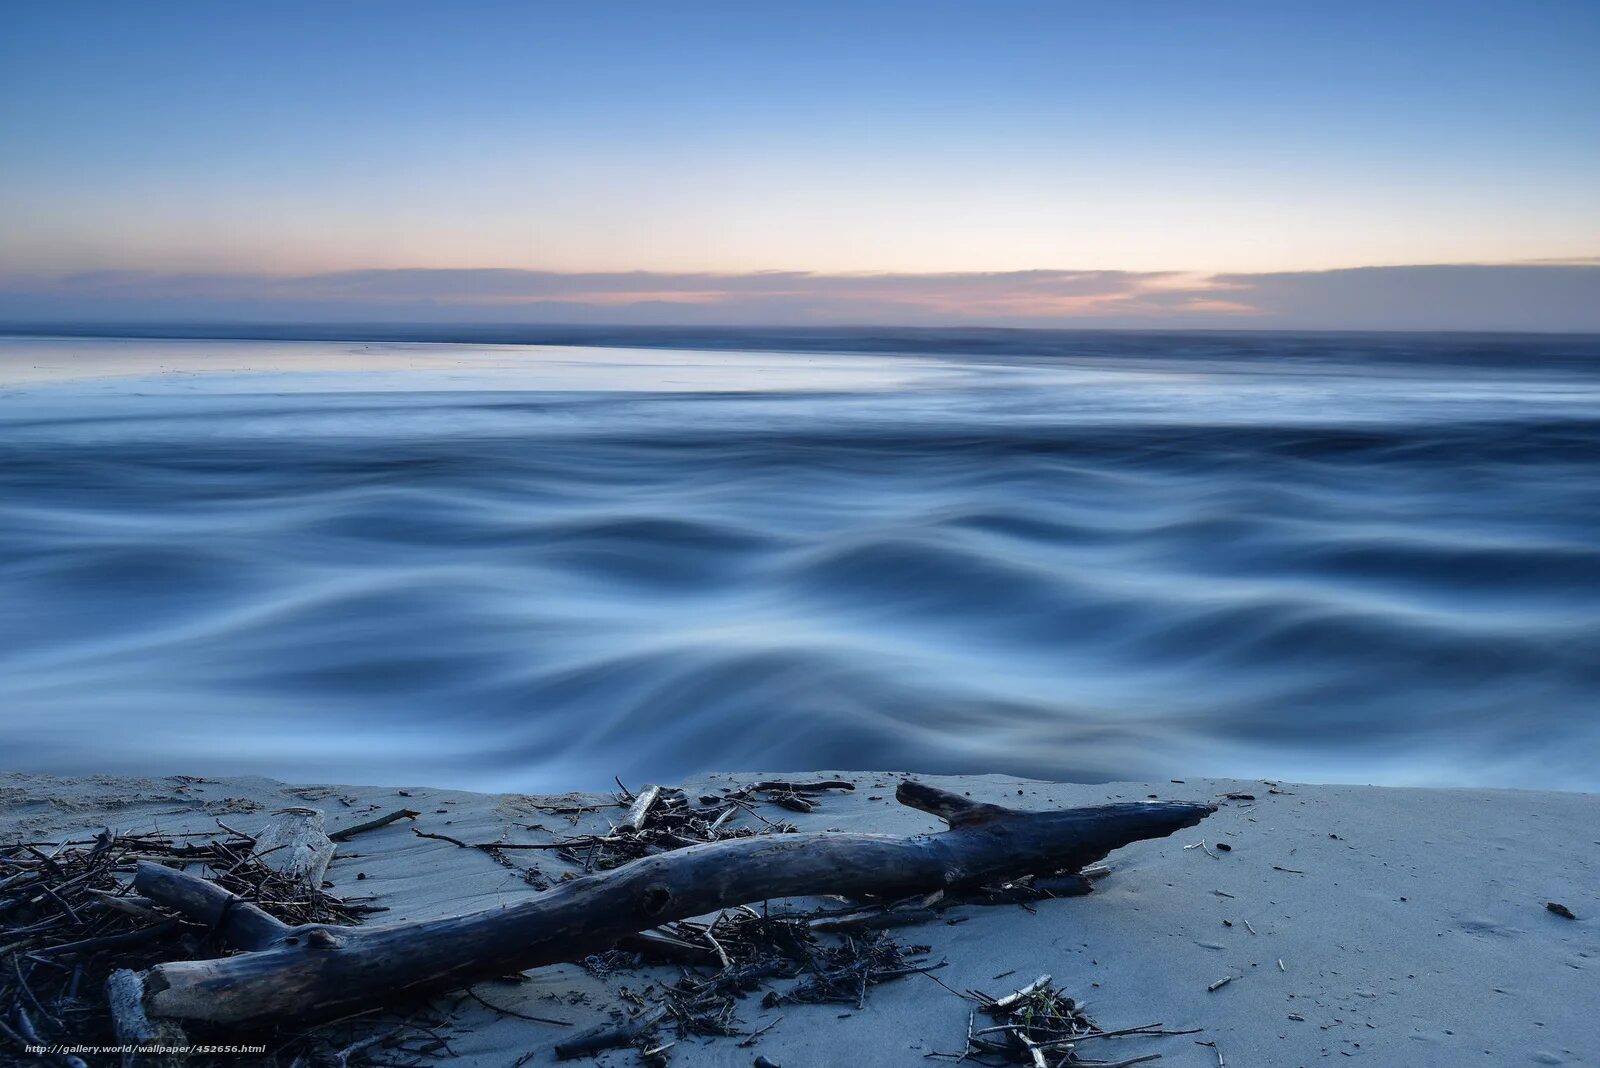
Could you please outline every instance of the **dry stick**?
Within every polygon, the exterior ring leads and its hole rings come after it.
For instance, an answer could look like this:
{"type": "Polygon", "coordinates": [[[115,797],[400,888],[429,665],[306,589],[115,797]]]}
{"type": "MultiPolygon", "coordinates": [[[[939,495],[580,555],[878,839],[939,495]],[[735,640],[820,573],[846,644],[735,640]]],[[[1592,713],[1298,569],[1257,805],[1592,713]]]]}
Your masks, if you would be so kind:
{"type": "Polygon", "coordinates": [[[497,1013],[529,1021],[567,1027],[573,1026],[572,1022],[562,1020],[531,1015],[492,1004],[476,993],[471,987],[467,987],[465,991],[467,995],[485,1007],[497,1013]]]}
{"type": "Polygon", "coordinates": [[[148,899],[131,895],[120,894],[110,891],[92,888],[88,888],[87,892],[95,897],[103,907],[124,913],[149,923],[159,923],[165,921],[168,917],[151,907],[148,899]]]}
{"type": "MultiPolygon", "coordinates": [[[[999,809],[907,781],[896,790],[902,804],[943,815],[951,830],[908,837],[836,832],[790,833],[725,840],[649,856],[603,873],[575,879],[516,904],[460,916],[386,926],[351,928],[313,924],[289,929],[266,916],[273,937],[234,946],[254,950],[219,959],[162,963],[144,971],[140,1004],[150,1016],[231,1023],[268,1018],[334,1016],[403,995],[466,985],[485,978],[580,958],[635,932],[741,903],[815,894],[905,894],[1016,878],[1031,871],[1080,868],[1133,841],[1162,837],[1198,822],[1215,810],[1207,804],[1142,802],[1058,811],[1028,812],[999,809]]],[[[135,889],[162,904],[174,905],[173,883],[186,885],[190,906],[208,896],[232,896],[194,875],[146,865],[135,878],[135,889]]],[[[214,909],[177,906],[182,913],[215,920],[214,909]]]]}
{"type": "Polygon", "coordinates": [[[753,805],[739,797],[733,797],[731,796],[727,799],[735,805],[743,809],[770,828],[776,830],[778,829],[780,825],[768,820],[757,812],[753,805]]]}
{"type": "Polygon", "coordinates": [[[78,955],[85,952],[140,944],[161,939],[180,925],[179,919],[169,917],[154,925],[128,932],[85,939],[69,943],[35,949],[31,954],[35,959],[64,953],[78,955]]]}
{"type": "Polygon", "coordinates": [[[876,930],[921,924],[937,917],[938,913],[931,909],[921,908],[909,908],[894,910],[865,910],[846,914],[823,916],[808,920],[807,925],[810,930],[822,932],[836,932],[854,930],[876,930]]]}
{"type": "Polygon", "coordinates": [[[1092,1039],[1132,1036],[1179,1036],[1203,1032],[1203,1028],[1176,1030],[1164,1030],[1159,1022],[1150,1025],[1106,1031],[1092,1031],[1072,1036],[1070,1041],[1074,1042],[1092,1039]]]}
{"type": "Polygon", "coordinates": [[[782,1021],[783,1017],[780,1015],[759,1029],[751,1033],[737,1044],[742,1048],[748,1048],[754,1045],[755,1041],[762,1035],[782,1021]]]}
{"type": "Polygon", "coordinates": [[[55,1052],[53,1047],[43,1041],[35,1029],[23,1006],[19,1004],[15,1006],[15,1017],[19,1029],[29,1045],[45,1049],[42,1059],[52,1063],[59,1064],[66,1068],[87,1068],[86,1063],[77,1056],[55,1052]]]}
{"type": "Polygon", "coordinates": [[[239,838],[243,839],[248,842],[253,843],[257,840],[255,836],[247,834],[229,826],[218,818],[215,821],[218,826],[239,838]]]}
{"type": "Polygon", "coordinates": [[[1226,1068],[1226,1064],[1224,1056],[1220,1048],[1215,1041],[1206,1041],[1196,1040],[1196,1045],[1206,1046],[1211,1048],[1216,1056],[1217,1060],[1217,1068],[1226,1068]]]}
{"type": "Polygon", "coordinates": [[[617,941],[616,948],[656,955],[676,962],[697,965],[705,962],[706,957],[713,955],[709,948],[696,945],[671,936],[657,930],[649,930],[625,936],[617,941]]]}
{"type": "Polygon", "coordinates": [[[709,928],[701,933],[706,940],[711,946],[722,964],[724,969],[731,969],[733,965],[728,955],[722,946],[712,934],[709,928]]]}
{"type": "Polygon", "coordinates": [[[777,781],[761,781],[743,789],[750,791],[781,791],[795,793],[814,793],[832,790],[855,791],[854,783],[842,780],[825,780],[806,782],[775,780],[777,781]]]}
{"type": "Polygon", "coordinates": [[[649,812],[661,796],[661,786],[652,784],[644,787],[634,799],[619,828],[637,831],[643,827],[649,812]]]}
{"type": "Polygon", "coordinates": [[[358,1041],[336,1052],[333,1059],[338,1068],[347,1068],[349,1058],[368,1049],[381,1044],[401,1034],[404,1028],[397,1028],[390,1031],[358,1041]]]}
{"type": "Polygon", "coordinates": [[[1044,974],[1026,986],[985,1006],[985,1011],[994,1015],[998,1015],[1010,1010],[1013,1006],[1042,989],[1050,983],[1052,978],[1049,974],[1044,974]]]}
{"type": "Polygon", "coordinates": [[[47,884],[40,887],[60,908],[64,910],[74,923],[81,925],[82,921],[70,904],[62,898],[56,890],[47,884]]]}
{"type": "Polygon", "coordinates": [[[0,1016],[0,1035],[8,1039],[14,1044],[19,1047],[27,1047],[33,1043],[11,1029],[5,1022],[4,1018],[0,1016]]]}
{"type": "Polygon", "coordinates": [[[707,836],[713,839],[717,837],[721,827],[739,811],[738,806],[730,805],[707,827],[707,836]]]}
{"type": "MultiPolygon", "coordinates": [[[[22,969],[21,962],[18,958],[13,957],[11,962],[21,991],[33,1005],[35,1010],[40,1016],[54,1024],[60,1025],[58,1021],[46,1011],[32,990],[22,969]]],[[[19,1024],[31,1024],[24,1013],[19,1020],[19,1024]]],[[[19,1002],[14,1006],[19,1013],[23,1012],[23,1007],[19,1002]]]]}
{"type": "Polygon", "coordinates": [[[964,1000],[973,1001],[977,1000],[972,994],[959,991],[955,989],[929,972],[925,971],[919,973],[937,984],[947,991],[964,1000]]]}
{"type": "Polygon", "coordinates": [[[585,1032],[555,1046],[555,1051],[558,1059],[570,1059],[626,1044],[646,1032],[668,1013],[667,1005],[659,1005],[639,1016],[614,1024],[605,1024],[585,1032]]]}
{"type": "Polygon", "coordinates": [[[328,836],[331,840],[336,842],[346,840],[358,834],[383,827],[402,819],[413,819],[420,816],[420,812],[408,809],[400,809],[372,820],[331,832],[328,836]]]}

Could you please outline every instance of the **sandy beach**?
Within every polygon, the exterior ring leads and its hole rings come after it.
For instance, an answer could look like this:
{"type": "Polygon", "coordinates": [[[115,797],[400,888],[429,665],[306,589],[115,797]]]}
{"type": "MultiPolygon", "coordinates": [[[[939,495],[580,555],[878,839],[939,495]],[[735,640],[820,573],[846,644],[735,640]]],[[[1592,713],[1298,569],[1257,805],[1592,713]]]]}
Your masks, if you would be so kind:
{"type": "Polygon", "coordinates": [[[0,790],[0,1068],[1312,1068],[1600,1068],[1600,63],[1600,0],[1384,4],[1000,3],[154,3],[78,0],[6,6],[0,43],[0,790]]]}
{"type": "MultiPolygon", "coordinates": [[[[1046,972],[1109,1029],[1161,1022],[1171,1029],[1204,1028],[1203,1035],[1119,1040],[1118,1057],[1160,1053],[1172,1065],[1298,1066],[1347,1057],[1387,1066],[1600,1064],[1592,1013],[1600,1000],[1600,940],[1595,925],[1600,866],[1600,802],[1588,794],[1321,786],[1227,780],[1080,785],[988,776],[918,780],[995,803],[1030,809],[1156,798],[1215,802],[1219,811],[1193,830],[1119,850],[1092,895],[1033,906],[956,906],[932,922],[897,932],[903,941],[927,944],[942,969],[874,986],[861,1010],[833,1005],[762,1006],[758,996],[745,1000],[739,1017],[749,1031],[770,1026],[749,1048],[730,1038],[684,1040],[671,1049],[672,1064],[748,1066],[758,1053],[780,1066],[924,1064],[930,1054],[962,1050],[970,1004],[952,992],[973,988],[998,996],[1046,972]],[[1576,921],[1547,911],[1550,900],[1570,906],[1576,921]]],[[[52,840],[105,827],[178,833],[217,829],[217,819],[249,833],[289,804],[319,807],[332,831],[405,806],[423,814],[342,842],[327,875],[335,895],[370,895],[391,911],[368,922],[398,922],[501,907],[538,892],[524,876],[481,851],[418,836],[414,829],[469,842],[537,842],[584,829],[603,830],[621,814],[611,794],[541,797],[408,787],[289,785],[262,778],[69,778],[14,774],[0,778],[0,840],[52,840]],[[551,811],[580,803],[602,806],[577,817],[551,811]]],[[[476,992],[504,1010],[569,1022],[565,1028],[497,1013],[474,1000],[449,999],[449,1064],[489,1068],[554,1062],[554,1043],[607,1018],[622,992],[676,979],[676,967],[596,975],[574,964],[532,971],[525,982],[482,984],[476,992]]],[[[898,774],[840,774],[858,789],[829,795],[814,812],[783,814],[802,829],[916,834],[940,829],[934,817],[895,804],[898,774]]],[[[552,881],[572,867],[547,851],[510,854],[552,881]]],[[[690,795],[755,780],[753,775],[717,775],[682,784],[690,795]]],[[[637,1064],[635,1050],[603,1053],[601,1064],[637,1064]]]]}

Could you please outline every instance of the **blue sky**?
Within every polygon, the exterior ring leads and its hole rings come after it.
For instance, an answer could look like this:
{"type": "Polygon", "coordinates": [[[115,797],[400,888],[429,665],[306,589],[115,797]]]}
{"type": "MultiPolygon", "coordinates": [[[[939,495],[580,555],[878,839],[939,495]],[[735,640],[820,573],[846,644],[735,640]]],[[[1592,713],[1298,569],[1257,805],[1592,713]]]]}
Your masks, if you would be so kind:
{"type": "MultiPolygon", "coordinates": [[[[1600,242],[1600,3],[771,3],[542,3],[130,4],[65,2],[8,7],[0,44],[0,312],[88,272],[134,272],[182,307],[199,307],[195,278],[270,279],[383,269],[499,269],[580,274],[643,271],[659,277],[638,292],[671,291],[670,275],[798,271],[826,275],[970,275],[1040,270],[1172,273],[1209,292],[1212,278],[1390,265],[1500,264],[1595,257],[1600,242]]],[[[612,293],[591,306],[602,320],[625,302],[612,293]]],[[[1090,315],[1083,302],[1064,301],[1060,318],[1090,315]]]]}

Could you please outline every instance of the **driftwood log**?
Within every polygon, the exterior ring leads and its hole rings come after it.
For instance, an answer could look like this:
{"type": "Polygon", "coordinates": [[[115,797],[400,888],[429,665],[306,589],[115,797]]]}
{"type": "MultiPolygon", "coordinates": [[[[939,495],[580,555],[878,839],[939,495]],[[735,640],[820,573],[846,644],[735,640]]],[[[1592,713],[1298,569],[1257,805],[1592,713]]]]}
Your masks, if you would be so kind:
{"type": "Polygon", "coordinates": [[[888,897],[941,889],[954,891],[1033,874],[1079,870],[1132,841],[1161,837],[1196,824],[1215,809],[1206,803],[1142,802],[1042,812],[1017,812],[906,781],[895,792],[899,802],[943,818],[949,831],[906,837],[858,833],[789,833],[702,844],[633,861],[617,868],[566,882],[512,906],[428,921],[359,928],[314,924],[290,927],[200,877],[157,864],[141,863],[133,885],[139,893],[217,931],[236,956],[158,964],[142,972],[118,971],[110,981],[120,1031],[129,1042],[160,1034],[164,1021],[250,1022],[276,1018],[315,1019],[356,1012],[393,1001],[399,995],[444,989],[605,951],[623,936],[739,904],[778,898],[829,894],[888,897]]]}

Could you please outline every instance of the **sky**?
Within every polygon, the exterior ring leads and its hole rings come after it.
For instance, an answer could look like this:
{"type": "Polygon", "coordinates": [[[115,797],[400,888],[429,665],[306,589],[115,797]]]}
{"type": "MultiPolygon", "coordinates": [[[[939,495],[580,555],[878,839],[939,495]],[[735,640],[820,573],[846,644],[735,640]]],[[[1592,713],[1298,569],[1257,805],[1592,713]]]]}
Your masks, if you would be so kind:
{"type": "Polygon", "coordinates": [[[1304,4],[1156,2],[772,2],[420,3],[398,0],[266,4],[59,2],[8,6],[0,23],[0,319],[219,318],[640,322],[1182,325],[1600,330],[1600,4],[1590,0],[1304,4]]]}

